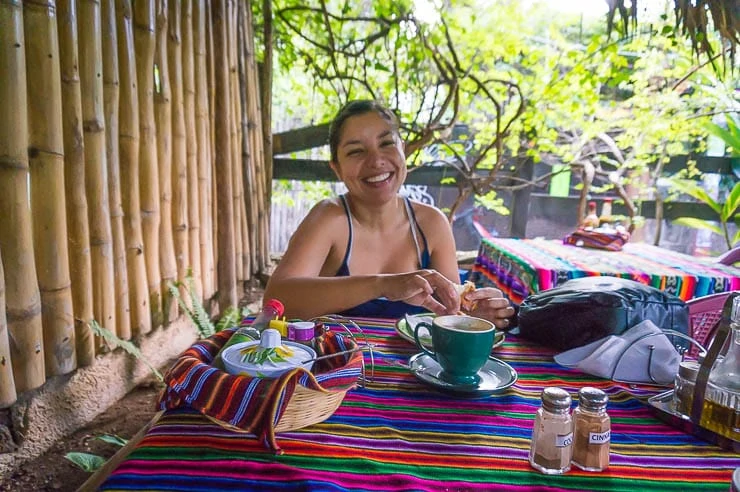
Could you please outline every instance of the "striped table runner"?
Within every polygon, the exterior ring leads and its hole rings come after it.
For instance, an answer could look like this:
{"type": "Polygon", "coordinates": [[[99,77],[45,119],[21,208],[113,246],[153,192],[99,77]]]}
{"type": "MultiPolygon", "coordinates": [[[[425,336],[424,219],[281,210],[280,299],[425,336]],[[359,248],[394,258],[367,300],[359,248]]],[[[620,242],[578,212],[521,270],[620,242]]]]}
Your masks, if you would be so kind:
{"type": "Polygon", "coordinates": [[[719,292],[725,292],[740,289],[740,269],[715,263],[705,258],[698,258],[642,243],[627,243],[622,251],[617,252],[571,246],[555,240],[501,238],[483,239],[473,270],[473,280],[480,285],[493,285],[505,292],[512,302],[519,304],[527,295],[552,288],[570,279],[587,276],[606,275],[634,280],[654,287],[686,300],[719,292]]]}
{"type": "Polygon", "coordinates": [[[509,337],[494,355],[510,363],[520,373],[518,382],[502,394],[478,399],[462,399],[441,394],[417,381],[404,366],[417,349],[395,333],[392,320],[366,319],[356,320],[375,346],[375,380],[366,387],[350,391],[336,413],[326,421],[298,431],[277,434],[284,455],[272,455],[253,437],[226,430],[190,410],[169,410],[118,468],[106,479],[101,490],[446,490],[593,490],[728,491],[732,470],[740,465],[740,456],[699,440],[657,420],[642,400],[655,393],[656,388],[627,386],[562,368],[552,361],[552,351],[509,337]],[[543,387],[557,385],[574,394],[586,384],[603,389],[611,396],[608,411],[612,420],[611,466],[606,472],[594,473],[573,470],[562,476],[544,476],[531,468],[527,460],[534,417],[543,387]]]}

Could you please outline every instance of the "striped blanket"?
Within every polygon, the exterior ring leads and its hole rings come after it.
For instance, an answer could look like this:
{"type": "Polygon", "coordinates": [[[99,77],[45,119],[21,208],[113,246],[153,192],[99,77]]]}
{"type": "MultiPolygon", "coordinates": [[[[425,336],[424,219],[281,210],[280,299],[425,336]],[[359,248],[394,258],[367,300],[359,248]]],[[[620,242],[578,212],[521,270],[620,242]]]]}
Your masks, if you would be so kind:
{"type": "Polygon", "coordinates": [[[340,408],[326,421],[297,431],[278,434],[284,455],[272,455],[255,439],[228,430],[204,418],[199,412],[185,408],[167,411],[130,454],[106,479],[101,490],[337,490],[413,490],[417,491],[470,490],[555,491],[561,490],[666,491],[728,491],[732,470],[740,465],[740,455],[713,446],[656,420],[643,399],[663,389],[645,386],[633,387],[586,375],[557,365],[552,360],[553,352],[507,335],[505,343],[493,353],[519,371],[519,381],[503,393],[477,399],[458,398],[432,390],[411,375],[405,365],[417,349],[395,333],[392,320],[366,319],[356,320],[374,347],[374,382],[348,392],[340,408]],[[561,386],[573,395],[586,384],[605,390],[611,399],[607,408],[612,420],[611,466],[601,473],[572,470],[561,476],[546,476],[532,469],[527,461],[534,418],[544,386],[561,386]]]}
{"type": "Polygon", "coordinates": [[[288,371],[275,380],[231,375],[212,366],[213,358],[234,332],[235,328],[220,332],[205,340],[196,343],[181,355],[165,375],[166,386],[158,405],[161,410],[189,407],[215,420],[257,435],[266,447],[277,453],[282,452],[276,441],[274,430],[298,384],[310,389],[323,392],[342,391],[355,386],[362,369],[362,355],[360,351],[350,352],[358,346],[353,340],[339,333],[330,332],[315,340],[313,346],[319,356],[342,352],[346,353],[318,361],[315,375],[301,367],[288,371]]]}
{"type": "Polygon", "coordinates": [[[570,279],[591,276],[606,275],[630,279],[649,285],[676,296],[685,301],[697,297],[740,289],[740,269],[712,262],[711,259],[695,257],[643,243],[633,242],[625,244],[622,251],[612,251],[575,247],[555,240],[500,238],[483,239],[470,278],[479,286],[492,285],[500,289],[517,305],[528,295],[555,287],[570,279]]]}

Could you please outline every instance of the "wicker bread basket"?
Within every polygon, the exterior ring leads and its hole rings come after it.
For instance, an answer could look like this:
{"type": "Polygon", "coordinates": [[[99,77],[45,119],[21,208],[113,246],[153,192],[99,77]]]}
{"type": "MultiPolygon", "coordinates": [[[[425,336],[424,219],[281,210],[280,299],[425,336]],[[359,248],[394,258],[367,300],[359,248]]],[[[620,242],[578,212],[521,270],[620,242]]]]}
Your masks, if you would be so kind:
{"type": "MultiPolygon", "coordinates": [[[[326,420],[336,411],[341,404],[348,390],[331,392],[322,392],[298,385],[292,395],[283,414],[274,429],[275,433],[294,431],[326,420]]],[[[246,430],[206,415],[208,419],[227,429],[238,432],[249,433],[246,430]]]]}
{"type": "Polygon", "coordinates": [[[166,387],[157,406],[163,410],[187,407],[194,409],[211,421],[227,429],[254,435],[273,451],[281,452],[274,434],[298,429],[323,421],[330,417],[341,404],[347,392],[365,381],[363,352],[351,332],[345,328],[346,334],[327,330],[311,342],[317,355],[312,372],[298,366],[274,379],[258,378],[228,374],[211,366],[213,358],[231,336],[234,331],[225,330],[198,342],[183,353],[165,375],[166,387]]]}

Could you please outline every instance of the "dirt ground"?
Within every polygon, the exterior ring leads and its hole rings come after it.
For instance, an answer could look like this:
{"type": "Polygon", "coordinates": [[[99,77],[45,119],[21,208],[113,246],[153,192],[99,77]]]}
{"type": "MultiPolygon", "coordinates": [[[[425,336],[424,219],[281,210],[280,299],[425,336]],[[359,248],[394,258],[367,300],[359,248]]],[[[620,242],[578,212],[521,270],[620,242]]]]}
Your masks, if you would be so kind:
{"type": "MultiPolygon", "coordinates": [[[[153,378],[141,384],[87,425],[74,433],[58,441],[43,455],[27,463],[9,477],[0,477],[0,492],[45,492],[50,491],[61,492],[76,491],[91,475],[65,458],[68,452],[81,452],[94,454],[109,460],[121,447],[107,443],[97,438],[106,435],[115,435],[127,440],[131,438],[157,414],[155,405],[163,385],[153,378]]],[[[265,282],[254,280],[246,289],[240,303],[240,307],[246,306],[250,312],[255,312],[261,304],[264,292],[263,286],[265,282]]],[[[163,373],[170,367],[168,366],[159,369],[163,373]]]]}
{"type": "Polygon", "coordinates": [[[107,459],[114,455],[120,448],[96,438],[103,435],[115,435],[125,439],[133,437],[156,413],[155,405],[160,389],[159,383],[152,381],[140,385],[118,402],[82,429],[54,444],[50,450],[38,458],[26,464],[14,474],[0,481],[0,491],[5,492],[37,491],[41,492],[52,491],[62,492],[75,491],[89,478],[91,474],[79,468],[63,456],[72,451],[95,454],[107,459]]]}

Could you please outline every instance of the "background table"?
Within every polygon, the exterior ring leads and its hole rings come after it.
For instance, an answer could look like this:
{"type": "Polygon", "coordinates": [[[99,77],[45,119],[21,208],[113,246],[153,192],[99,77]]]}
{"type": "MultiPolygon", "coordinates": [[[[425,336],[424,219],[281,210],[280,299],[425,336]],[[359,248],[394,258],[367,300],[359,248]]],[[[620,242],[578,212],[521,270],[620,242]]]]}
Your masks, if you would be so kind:
{"type": "Polygon", "coordinates": [[[252,437],[225,429],[188,409],[167,411],[132,452],[104,481],[101,490],[302,490],[495,490],[646,490],[728,490],[733,468],[740,466],[740,456],[694,438],[657,420],[641,400],[660,389],[649,387],[635,388],[560,368],[552,360],[552,352],[510,337],[494,354],[510,363],[520,374],[516,384],[501,394],[479,399],[459,399],[439,393],[417,381],[404,366],[417,349],[395,333],[392,320],[368,319],[357,320],[375,347],[375,382],[349,392],[336,413],[323,423],[277,435],[285,454],[273,455],[252,437]],[[610,395],[608,410],[612,420],[611,467],[598,474],[574,470],[560,476],[545,476],[533,470],[527,461],[534,415],[539,406],[541,389],[555,384],[574,394],[585,385],[600,387],[610,395]]]}
{"type": "Polygon", "coordinates": [[[684,300],[716,293],[740,289],[740,269],[715,263],[709,258],[699,258],[642,243],[628,243],[618,252],[578,247],[564,244],[557,240],[499,238],[482,239],[478,255],[472,270],[472,280],[479,285],[492,285],[502,290],[514,304],[519,304],[527,295],[554,287],[572,278],[600,275],[608,275],[635,280],[673,294],[684,300]]]}

